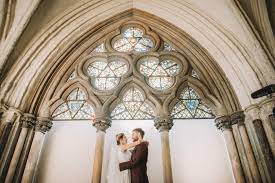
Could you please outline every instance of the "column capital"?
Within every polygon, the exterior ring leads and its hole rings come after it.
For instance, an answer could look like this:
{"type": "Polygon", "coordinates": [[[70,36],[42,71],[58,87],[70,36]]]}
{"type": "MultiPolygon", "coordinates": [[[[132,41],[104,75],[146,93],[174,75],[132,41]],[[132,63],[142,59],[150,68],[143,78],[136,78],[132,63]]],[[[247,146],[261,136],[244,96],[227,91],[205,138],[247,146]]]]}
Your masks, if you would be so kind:
{"type": "Polygon", "coordinates": [[[35,131],[38,131],[44,134],[51,129],[53,123],[52,122],[51,118],[45,117],[37,117],[36,123],[35,126],[35,131]]]}
{"type": "Polygon", "coordinates": [[[232,129],[231,124],[230,116],[226,116],[228,115],[225,116],[217,117],[215,120],[216,127],[221,130],[223,131],[226,130],[230,130],[232,129]]]}
{"type": "Polygon", "coordinates": [[[174,125],[173,123],[173,119],[169,116],[170,117],[166,116],[164,117],[160,116],[156,116],[158,117],[155,117],[154,121],[154,125],[158,131],[159,130],[160,132],[165,131],[169,131],[172,127],[174,125]]]}
{"type": "Polygon", "coordinates": [[[242,111],[238,111],[236,112],[235,112],[230,115],[231,125],[237,124],[238,126],[243,125],[244,125],[245,117],[244,112],[242,111]]]}
{"type": "Polygon", "coordinates": [[[36,117],[32,114],[28,113],[24,113],[22,117],[21,116],[22,127],[25,128],[30,128],[34,126],[35,126],[36,121],[36,117]]]}
{"type": "Polygon", "coordinates": [[[14,123],[18,117],[22,116],[22,112],[18,109],[13,107],[9,107],[6,111],[3,111],[2,118],[4,118],[0,121],[3,123],[14,123]]]}
{"type": "Polygon", "coordinates": [[[252,104],[254,105],[251,105],[245,109],[245,113],[247,117],[251,118],[252,121],[256,120],[261,119],[260,116],[260,110],[258,105],[252,104]]]}
{"type": "Polygon", "coordinates": [[[111,125],[111,119],[108,117],[98,117],[100,118],[95,118],[93,122],[93,126],[98,130],[96,131],[101,131],[106,132],[106,131],[111,125]]]}
{"type": "Polygon", "coordinates": [[[273,98],[268,98],[264,100],[259,104],[260,110],[260,117],[264,117],[263,118],[267,116],[270,116],[273,112],[273,108],[275,108],[275,97],[271,97],[273,98]]]}

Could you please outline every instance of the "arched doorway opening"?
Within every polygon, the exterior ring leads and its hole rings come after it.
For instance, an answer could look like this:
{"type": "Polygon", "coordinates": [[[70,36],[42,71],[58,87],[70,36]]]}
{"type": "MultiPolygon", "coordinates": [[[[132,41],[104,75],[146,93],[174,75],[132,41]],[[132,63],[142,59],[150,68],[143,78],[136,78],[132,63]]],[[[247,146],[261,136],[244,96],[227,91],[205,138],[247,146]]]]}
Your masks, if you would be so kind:
{"type": "MultiPolygon", "coordinates": [[[[167,154],[162,157],[164,149],[170,150],[170,145],[161,143],[162,136],[169,140],[165,135],[173,126],[173,119],[182,119],[214,119],[215,114],[221,114],[228,110],[232,109],[224,107],[217,97],[210,90],[202,73],[196,69],[190,58],[182,52],[178,51],[167,38],[162,37],[149,26],[136,20],[130,20],[117,25],[118,27],[104,36],[75,61],[66,71],[66,75],[62,74],[61,82],[57,85],[56,94],[48,103],[53,119],[60,120],[86,120],[92,119],[95,114],[94,126],[100,131],[109,131],[105,137],[100,136],[101,140],[105,139],[105,145],[101,144],[101,147],[94,147],[105,149],[105,154],[98,157],[96,153],[94,154],[94,162],[99,159],[100,161],[93,164],[93,179],[100,174],[94,173],[99,171],[103,182],[107,182],[108,159],[115,133],[125,130],[127,131],[135,126],[144,126],[148,134],[148,140],[152,140],[151,157],[149,160],[149,169],[152,181],[164,181],[164,179],[173,179],[172,175],[171,156],[167,154]],[[169,161],[170,166],[168,171],[161,165],[163,171],[156,169],[156,165],[167,160],[169,161]],[[142,120],[149,120],[151,122],[145,122],[142,120]],[[158,156],[152,155],[158,152],[158,156]],[[114,125],[114,128],[107,128],[114,125]],[[133,122],[132,120],[141,120],[133,122]],[[209,106],[214,110],[212,111],[209,106]]],[[[181,141],[173,141],[174,145],[174,150],[181,146],[175,145],[181,141]]],[[[184,179],[179,173],[176,178],[177,180],[184,179]]],[[[214,126],[214,120],[212,120],[212,126],[214,126]]],[[[224,167],[229,167],[226,163],[224,167]]],[[[228,181],[231,174],[229,172],[228,181]]]]}

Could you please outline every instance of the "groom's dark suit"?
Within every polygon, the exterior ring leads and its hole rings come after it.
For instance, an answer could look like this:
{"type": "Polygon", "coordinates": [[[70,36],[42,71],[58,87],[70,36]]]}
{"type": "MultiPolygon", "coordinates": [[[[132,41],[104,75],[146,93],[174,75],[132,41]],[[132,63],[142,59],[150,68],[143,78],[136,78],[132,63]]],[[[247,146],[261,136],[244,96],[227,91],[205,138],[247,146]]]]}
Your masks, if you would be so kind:
{"type": "Polygon", "coordinates": [[[119,164],[120,170],[121,171],[128,169],[130,169],[131,173],[131,183],[149,183],[147,175],[147,165],[146,167],[148,156],[148,144],[144,143],[141,143],[135,147],[132,153],[131,160],[127,162],[121,163],[119,164]]]}

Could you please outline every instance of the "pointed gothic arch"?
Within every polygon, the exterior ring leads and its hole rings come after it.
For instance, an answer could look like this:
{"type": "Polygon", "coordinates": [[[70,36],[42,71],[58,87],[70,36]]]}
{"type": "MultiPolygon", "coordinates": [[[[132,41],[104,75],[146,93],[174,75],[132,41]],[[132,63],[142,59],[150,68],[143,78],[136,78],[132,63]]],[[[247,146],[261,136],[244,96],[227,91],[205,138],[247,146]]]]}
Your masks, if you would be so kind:
{"type": "MultiPolygon", "coordinates": [[[[109,104],[107,105],[109,106],[108,111],[111,114],[119,104],[123,103],[124,101],[125,94],[133,89],[137,91],[140,96],[139,102],[141,102],[143,103],[138,106],[141,107],[141,105],[145,104],[150,108],[151,118],[144,118],[147,119],[153,119],[157,109],[156,108],[155,101],[153,101],[149,98],[152,98],[152,96],[148,96],[149,93],[145,92],[142,86],[141,86],[135,82],[130,82],[124,86],[120,91],[114,100],[109,104]]],[[[132,119],[137,119],[139,118],[134,118],[133,114],[132,116],[131,114],[132,119]]],[[[135,102],[134,100],[133,102],[135,102]]],[[[144,110],[143,112],[145,112],[144,110]]],[[[127,119],[126,117],[125,119],[127,119]]],[[[129,119],[131,119],[130,117],[129,119]]],[[[141,117],[140,119],[142,119],[141,117]]]]}
{"type": "Polygon", "coordinates": [[[118,99],[114,101],[110,107],[111,111],[110,115],[112,119],[154,119],[155,114],[153,104],[146,98],[145,97],[145,93],[136,85],[132,84],[128,86],[127,86],[123,92],[120,95],[118,99]]]}
{"type": "Polygon", "coordinates": [[[221,116],[227,113],[225,108],[213,94],[212,94],[207,86],[196,78],[194,78],[190,76],[189,76],[184,79],[176,90],[168,97],[164,103],[164,106],[168,108],[169,113],[171,114],[173,109],[176,104],[176,103],[180,102],[180,97],[182,93],[187,87],[191,87],[196,93],[199,97],[212,111],[215,116],[221,116]]]}
{"type": "MultiPolygon", "coordinates": [[[[88,109],[89,107],[89,111],[92,113],[90,118],[86,116],[85,118],[83,117],[82,119],[91,119],[94,114],[95,109],[99,108],[102,106],[99,100],[89,92],[88,93],[89,89],[86,88],[85,85],[81,84],[79,81],[75,80],[76,81],[70,81],[64,85],[62,89],[49,101],[48,105],[49,107],[45,108],[44,107],[45,112],[47,108],[48,108],[50,116],[51,115],[55,120],[55,116],[57,116],[56,111],[61,106],[65,104],[67,105],[62,108],[64,109],[64,107],[67,109],[66,111],[70,110],[71,108],[67,103],[70,101],[77,103],[76,101],[80,101],[80,103],[88,109]],[[75,93],[73,97],[72,94],[75,93]]],[[[75,113],[71,118],[72,119],[77,119],[79,118],[74,118],[75,113]]],[[[78,110],[80,110],[80,106],[77,106],[78,110]]],[[[68,119],[70,119],[69,116],[68,119]]]]}
{"type": "MultiPolygon", "coordinates": [[[[35,84],[38,89],[36,96],[24,96],[24,101],[33,101],[33,103],[30,108],[31,111],[41,111],[41,109],[37,109],[38,105],[34,101],[41,101],[41,106],[45,105],[51,98],[56,89],[61,89],[61,84],[60,79],[66,71],[78,62],[80,58],[91,53],[91,51],[104,41],[106,36],[111,32],[116,30],[122,24],[132,19],[143,22],[150,26],[150,28],[157,32],[166,42],[172,43],[172,45],[178,52],[186,57],[192,66],[194,68],[202,75],[201,80],[214,91],[214,94],[220,102],[221,104],[225,106],[227,113],[241,109],[239,102],[231,85],[223,72],[215,62],[212,56],[187,34],[181,31],[169,23],[140,10],[130,10],[117,15],[107,21],[101,22],[91,29],[87,29],[86,34],[78,35],[82,38],[74,42],[73,39],[67,41],[63,51],[60,51],[51,57],[51,62],[47,66],[48,69],[44,69],[45,73],[38,76],[43,76],[44,79],[39,82],[30,84],[31,85],[35,84]],[[48,87],[44,87],[46,83],[48,87]],[[43,99],[41,100],[41,95],[43,99]]],[[[23,106],[28,104],[25,102],[19,103],[23,106]]],[[[2,95],[7,89],[3,89],[2,95]]],[[[18,104],[20,99],[16,99],[18,104]]]]}

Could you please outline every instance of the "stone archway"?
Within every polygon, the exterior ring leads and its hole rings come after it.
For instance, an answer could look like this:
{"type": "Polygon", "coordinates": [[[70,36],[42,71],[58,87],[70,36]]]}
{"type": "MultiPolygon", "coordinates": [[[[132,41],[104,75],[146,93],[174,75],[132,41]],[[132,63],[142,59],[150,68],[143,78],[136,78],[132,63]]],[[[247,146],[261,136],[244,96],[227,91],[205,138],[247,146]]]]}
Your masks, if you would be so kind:
{"type": "MultiPolygon", "coordinates": [[[[70,68],[85,55],[87,50],[94,46],[99,42],[102,37],[113,31],[122,23],[134,19],[146,23],[159,34],[164,38],[170,41],[183,55],[189,59],[191,65],[196,68],[212,94],[224,108],[218,115],[225,115],[217,121],[219,127],[224,130],[229,130],[227,137],[231,150],[233,148],[234,162],[238,161],[236,171],[236,176],[242,181],[243,179],[236,149],[236,145],[232,144],[234,140],[231,129],[231,113],[244,109],[251,104],[258,102],[251,100],[249,96],[251,92],[273,81],[271,76],[275,73],[270,62],[262,55],[253,55],[250,50],[229,32],[220,25],[209,18],[192,6],[184,3],[179,5],[186,9],[189,14],[180,13],[178,18],[174,19],[176,11],[178,8],[175,3],[170,8],[168,2],[162,2],[163,9],[157,11],[158,6],[152,7],[151,13],[148,9],[150,6],[146,4],[140,9],[149,11],[151,14],[145,11],[134,9],[132,5],[127,2],[116,2],[115,6],[110,2],[95,7],[90,3],[72,8],[72,12],[66,12],[63,16],[53,20],[52,24],[29,44],[8,73],[2,86],[0,98],[8,106],[17,108],[24,112],[29,112],[41,117],[48,117],[48,107],[47,103],[52,97],[56,90],[60,89],[64,74],[69,75],[70,68]],[[263,58],[265,64],[259,63],[256,58],[263,58]],[[190,21],[195,19],[197,23],[192,25],[190,21]],[[161,12],[166,10],[167,13],[164,17],[161,12]],[[253,61],[249,60],[254,57],[253,61]],[[269,74],[261,74],[265,72],[269,74]]],[[[43,133],[49,128],[48,119],[39,119],[37,130],[43,133]]],[[[104,131],[108,122],[108,118],[103,118],[96,121],[96,125],[104,131]]],[[[171,123],[169,118],[158,119],[166,128],[171,123]]],[[[5,121],[12,119],[12,115],[5,115],[5,121]]],[[[102,134],[98,142],[102,144],[102,134]]],[[[25,175],[31,179],[32,173],[25,175]]],[[[33,116],[26,120],[32,122],[33,116]]],[[[264,174],[268,174],[269,170],[265,170],[264,174]]],[[[255,145],[255,149],[259,148],[259,145],[255,145]]],[[[31,159],[32,163],[38,159],[31,159]]],[[[32,132],[37,129],[31,128],[32,132]]],[[[239,121],[243,121],[242,117],[239,121]]],[[[166,132],[165,136],[167,140],[166,132]]]]}

